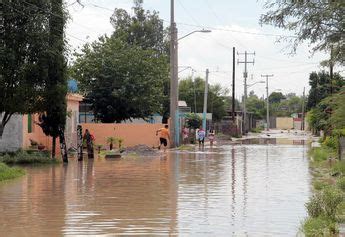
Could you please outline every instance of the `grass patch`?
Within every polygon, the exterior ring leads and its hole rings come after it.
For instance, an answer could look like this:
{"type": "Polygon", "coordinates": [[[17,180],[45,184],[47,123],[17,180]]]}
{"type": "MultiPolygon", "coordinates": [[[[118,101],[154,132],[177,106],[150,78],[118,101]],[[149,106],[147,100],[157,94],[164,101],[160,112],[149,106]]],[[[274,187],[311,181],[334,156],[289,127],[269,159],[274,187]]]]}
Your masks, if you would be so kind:
{"type": "Polygon", "coordinates": [[[19,168],[13,168],[9,167],[5,164],[4,163],[0,163],[0,181],[12,179],[22,176],[26,173],[25,172],[23,169],[19,168]]]}
{"type": "Polygon", "coordinates": [[[338,179],[337,182],[337,187],[340,189],[344,192],[345,192],[345,177],[342,177],[338,179]]]}
{"type": "Polygon", "coordinates": [[[182,145],[178,147],[178,150],[187,151],[193,151],[195,149],[194,146],[182,145]]]}
{"type": "Polygon", "coordinates": [[[258,127],[256,128],[252,128],[251,131],[253,133],[260,133],[264,130],[262,128],[258,127]]]}
{"type": "Polygon", "coordinates": [[[341,177],[345,175],[345,161],[339,161],[335,163],[331,170],[331,175],[334,176],[339,176],[341,177]]]}
{"type": "Polygon", "coordinates": [[[51,159],[49,155],[49,153],[35,151],[37,152],[29,151],[17,151],[19,152],[9,154],[5,154],[0,156],[0,162],[13,165],[14,164],[52,164],[59,163],[62,161],[55,159],[51,159]]]}
{"type": "Polygon", "coordinates": [[[323,180],[317,180],[313,182],[313,186],[315,190],[319,191],[327,187],[329,187],[329,183],[328,183],[323,180]]]}
{"type": "Polygon", "coordinates": [[[306,237],[310,237],[329,236],[335,236],[336,233],[338,233],[338,229],[336,224],[333,221],[326,217],[317,217],[315,218],[308,218],[303,224],[303,228],[302,230],[306,237]]]}
{"type": "Polygon", "coordinates": [[[326,147],[316,147],[309,150],[309,156],[313,158],[311,159],[316,162],[319,162],[324,161],[329,159],[327,158],[335,157],[334,154],[334,152],[330,149],[326,147]]]}

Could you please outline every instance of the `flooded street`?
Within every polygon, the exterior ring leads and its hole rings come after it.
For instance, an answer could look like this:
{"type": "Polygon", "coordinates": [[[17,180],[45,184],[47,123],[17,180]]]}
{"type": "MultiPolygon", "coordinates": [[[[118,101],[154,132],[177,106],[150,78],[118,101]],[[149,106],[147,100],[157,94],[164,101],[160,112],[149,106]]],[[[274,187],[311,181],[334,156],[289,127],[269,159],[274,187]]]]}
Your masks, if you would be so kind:
{"type": "Polygon", "coordinates": [[[295,236],[302,220],[306,217],[305,203],[311,194],[310,185],[310,175],[308,170],[307,147],[303,142],[288,142],[284,144],[276,141],[260,144],[224,145],[217,148],[194,152],[178,151],[159,157],[134,157],[116,160],[107,160],[103,159],[87,160],[79,164],[73,159],[67,166],[59,165],[55,166],[27,168],[27,175],[22,178],[0,184],[0,236],[71,236],[116,234],[131,235],[131,234],[197,236],[295,236]]]}

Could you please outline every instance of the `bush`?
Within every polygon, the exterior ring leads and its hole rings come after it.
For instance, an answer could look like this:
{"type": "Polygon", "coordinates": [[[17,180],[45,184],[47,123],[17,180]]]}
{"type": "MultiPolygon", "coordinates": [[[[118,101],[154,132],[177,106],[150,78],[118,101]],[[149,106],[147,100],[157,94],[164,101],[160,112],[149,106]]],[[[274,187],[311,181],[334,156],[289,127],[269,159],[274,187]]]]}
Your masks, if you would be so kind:
{"type": "Polygon", "coordinates": [[[331,171],[332,176],[333,175],[337,175],[344,176],[345,174],[345,161],[339,161],[335,163],[331,171]]]}
{"type": "Polygon", "coordinates": [[[328,236],[332,236],[336,234],[338,232],[336,224],[331,220],[329,218],[323,217],[319,217],[315,218],[309,218],[304,222],[303,226],[303,230],[302,230],[306,237],[313,237],[328,236]]]}
{"type": "Polygon", "coordinates": [[[318,162],[327,160],[330,156],[330,152],[325,148],[321,147],[316,147],[312,149],[311,148],[309,155],[310,153],[310,155],[313,159],[314,161],[318,162]]]}
{"type": "Polygon", "coordinates": [[[330,136],[330,137],[328,136],[323,142],[322,144],[336,151],[338,148],[338,137],[334,136],[330,136]]]}
{"type": "Polygon", "coordinates": [[[19,177],[25,174],[25,171],[23,169],[17,168],[11,168],[6,165],[7,164],[1,163],[0,164],[0,181],[11,179],[18,177],[19,177]]]}
{"type": "Polygon", "coordinates": [[[326,217],[332,220],[335,220],[335,216],[339,205],[344,199],[343,195],[340,190],[337,189],[332,187],[326,187],[326,188],[314,195],[311,199],[306,205],[307,210],[310,217],[315,218],[322,216],[326,217]]]}
{"type": "Polygon", "coordinates": [[[319,191],[323,189],[324,189],[324,188],[329,186],[329,184],[323,181],[315,181],[313,184],[314,189],[319,191]]]}
{"type": "Polygon", "coordinates": [[[337,182],[337,187],[343,191],[345,191],[345,177],[342,177],[338,179],[337,182]]]}
{"type": "Polygon", "coordinates": [[[250,131],[253,133],[261,133],[262,131],[262,129],[258,127],[256,128],[254,128],[250,131]]]}
{"type": "Polygon", "coordinates": [[[49,153],[36,151],[37,152],[32,151],[26,152],[28,151],[20,151],[11,154],[7,154],[0,156],[0,162],[2,162],[8,164],[41,164],[58,163],[59,161],[50,158],[49,153]]]}

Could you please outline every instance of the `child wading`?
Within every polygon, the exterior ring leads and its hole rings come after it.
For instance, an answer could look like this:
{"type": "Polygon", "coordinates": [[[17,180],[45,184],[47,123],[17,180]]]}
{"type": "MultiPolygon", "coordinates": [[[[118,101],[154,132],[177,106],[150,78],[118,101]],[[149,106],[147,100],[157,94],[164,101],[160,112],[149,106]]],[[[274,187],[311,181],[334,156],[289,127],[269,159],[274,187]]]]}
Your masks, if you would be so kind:
{"type": "Polygon", "coordinates": [[[198,137],[199,145],[200,148],[201,146],[204,147],[204,142],[206,133],[205,132],[203,129],[204,128],[200,128],[197,133],[198,137]]]}
{"type": "Polygon", "coordinates": [[[210,140],[210,145],[212,148],[215,139],[215,135],[214,130],[210,130],[208,136],[209,142],[210,140]]]}
{"type": "Polygon", "coordinates": [[[156,131],[156,134],[157,136],[159,132],[160,134],[160,144],[158,148],[159,150],[162,144],[164,147],[164,153],[166,150],[166,148],[168,144],[168,139],[170,142],[170,135],[168,127],[168,125],[165,125],[164,128],[162,128],[156,131]]]}

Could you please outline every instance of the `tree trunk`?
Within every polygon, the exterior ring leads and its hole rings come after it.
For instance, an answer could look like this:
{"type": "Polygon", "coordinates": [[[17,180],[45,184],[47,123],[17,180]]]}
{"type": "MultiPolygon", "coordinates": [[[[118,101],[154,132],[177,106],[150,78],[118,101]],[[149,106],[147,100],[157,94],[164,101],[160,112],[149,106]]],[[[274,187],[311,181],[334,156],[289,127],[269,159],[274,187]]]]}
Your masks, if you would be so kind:
{"type": "Polygon", "coordinates": [[[65,140],[64,131],[60,130],[59,132],[60,148],[61,156],[64,163],[68,163],[67,150],[66,144],[65,140]]]}
{"type": "Polygon", "coordinates": [[[77,130],[77,147],[78,161],[82,161],[83,159],[83,145],[82,130],[82,126],[80,125],[78,125],[77,130]]]}
{"type": "Polygon", "coordinates": [[[51,153],[52,159],[55,159],[56,145],[56,137],[52,137],[52,155],[51,153]]]}
{"type": "Polygon", "coordinates": [[[2,138],[2,135],[4,130],[4,126],[1,122],[0,125],[0,138],[2,138]]]}
{"type": "Polygon", "coordinates": [[[2,114],[2,118],[0,122],[0,138],[2,137],[5,126],[8,122],[12,116],[13,114],[11,113],[5,112],[2,114]]]}

